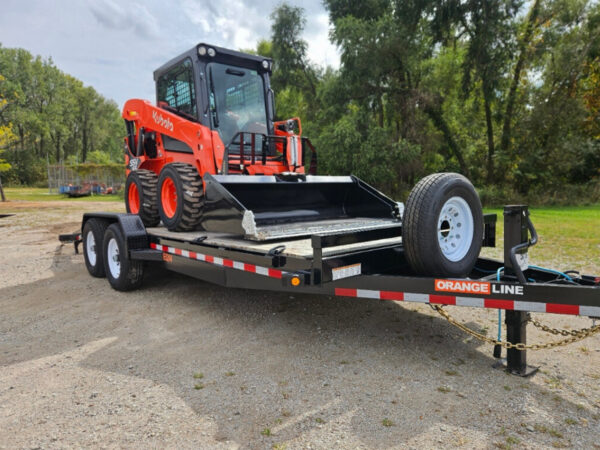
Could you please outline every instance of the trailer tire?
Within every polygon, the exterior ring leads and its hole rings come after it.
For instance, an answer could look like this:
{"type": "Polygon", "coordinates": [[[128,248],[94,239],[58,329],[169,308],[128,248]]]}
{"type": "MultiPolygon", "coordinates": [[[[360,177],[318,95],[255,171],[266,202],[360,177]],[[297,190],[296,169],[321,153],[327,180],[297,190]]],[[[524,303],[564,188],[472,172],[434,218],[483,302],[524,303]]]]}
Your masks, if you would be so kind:
{"type": "Polygon", "coordinates": [[[158,179],[158,208],[161,220],[169,231],[191,231],[198,227],[202,213],[203,199],[203,185],[202,180],[195,167],[191,165],[182,163],[172,163],[163,168],[158,179]]]}
{"type": "Polygon", "coordinates": [[[85,263],[87,269],[90,275],[94,277],[101,278],[105,277],[103,246],[103,241],[105,232],[109,224],[104,220],[92,218],[85,222],[82,233],[83,250],[85,263]]]}
{"type": "Polygon", "coordinates": [[[472,271],[481,250],[483,235],[483,216],[481,203],[478,195],[470,181],[462,175],[454,173],[436,173],[423,178],[412,190],[408,198],[404,215],[402,232],[405,255],[413,271],[420,275],[427,276],[454,277],[465,277],[472,271]]]}
{"type": "Polygon", "coordinates": [[[131,171],[126,180],[125,195],[125,201],[127,213],[138,214],[145,227],[154,227],[158,225],[160,221],[157,204],[157,192],[158,178],[156,174],[149,170],[139,169],[135,171],[131,171]]]}
{"type": "Polygon", "coordinates": [[[144,265],[142,261],[132,260],[128,257],[127,243],[118,223],[112,223],[106,230],[104,237],[103,247],[104,261],[106,276],[110,284],[115,290],[122,291],[128,291],[138,288],[141,284],[143,279],[144,265]]]}

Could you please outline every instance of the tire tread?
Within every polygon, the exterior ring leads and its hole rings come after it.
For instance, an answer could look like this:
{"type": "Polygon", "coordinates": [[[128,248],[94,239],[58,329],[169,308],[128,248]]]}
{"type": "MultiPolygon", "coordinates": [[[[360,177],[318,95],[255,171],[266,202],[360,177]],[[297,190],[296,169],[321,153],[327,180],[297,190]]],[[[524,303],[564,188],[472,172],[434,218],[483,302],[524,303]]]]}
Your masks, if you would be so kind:
{"type": "Polygon", "coordinates": [[[103,240],[105,232],[109,225],[108,221],[96,218],[91,218],[86,221],[84,226],[82,235],[84,258],[88,272],[94,277],[101,278],[105,277],[104,259],[103,250],[103,240]],[[86,230],[89,229],[94,235],[96,250],[96,266],[91,266],[87,257],[87,247],[86,230]]]}
{"type": "MultiPolygon", "coordinates": [[[[181,192],[177,192],[182,199],[182,207],[178,218],[174,222],[166,217],[160,205],[160,196],[157,195],[157,208],[165,226],[171,231],[191,231],[197,229],[201,219],[204,195],[203,194],[203,182],[196,168],[189,164],[183,163],[171,163],[163,169],[170,168],[175,170],[181,183],[181,192]]],[[[175,185],[179,187],[179,182],[175,185]]]]}
{"type": "MultiPolygon", "coordinates": [[[[431,251],[432,245],[432,239],[437,241],[437,236],[432,236],[431,229],[432,222],[437,223],[439,211],[435,211],[435,205],[439,200],[440,193],[446,184],[451,183],[461,184],[473,192],[477,201],[473,211],[474,217],[474,239],[480,238],[483,231],[478,229],[478,223],[482,224],[481,205],[474,189],[469,181],[464,176],[454,173],[437,173],[424,177],[412,190],[407,201],[403,221],[403,245],[406,257],[413,271],[420,275],[431,276],[464,276],[468,273],[453,272],[431,251]]],[[[481,245],[475,247],[478,256],[481,245]]]]}
{"type": "MultiPolygon", "coordinates": [[[[138,214],[142,221],[146,227],[154,227],[158,225],[160,221],[160,217],[157,204],[157,196],[158,176],[152,171],[144,169],[139,169],[130,173],[128,179],[128,183],[135,182],[140,193],[140,209],[138,214]]],[[[128,202],[128,193],[126,189],[125,198],[127,212],[131,212],[128,202]]]]}

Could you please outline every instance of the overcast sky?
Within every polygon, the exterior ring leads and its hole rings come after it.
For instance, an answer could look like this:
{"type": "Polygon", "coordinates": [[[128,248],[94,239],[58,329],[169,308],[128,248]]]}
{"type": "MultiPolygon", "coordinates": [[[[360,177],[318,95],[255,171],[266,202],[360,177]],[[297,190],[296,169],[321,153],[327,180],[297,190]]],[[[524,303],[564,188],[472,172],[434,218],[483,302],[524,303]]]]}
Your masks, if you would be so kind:
{"type": "MultiPolygon", "coordinates": [[[[143,98],[155,101],[152,71],[165,62],[200,42],[206,42],[233,49],[254,48],[258,40],[270,37],[270,13],[281,0],[138,0],[2,0],[0,19],[0,43],[5,47],[20,47],[45,58],[51,56],[58,68],[92,86],[103,95],[116,101],[121,107],[127,98],[143,98]]],[[[328,40],[328,16],[320,0],[289,1],[290,4],[300,5],[305,8],[307,21],[304,38],[309,44],[309,57],[313,62],[338,66],[339,57],[335,47],[328,40]]]]}

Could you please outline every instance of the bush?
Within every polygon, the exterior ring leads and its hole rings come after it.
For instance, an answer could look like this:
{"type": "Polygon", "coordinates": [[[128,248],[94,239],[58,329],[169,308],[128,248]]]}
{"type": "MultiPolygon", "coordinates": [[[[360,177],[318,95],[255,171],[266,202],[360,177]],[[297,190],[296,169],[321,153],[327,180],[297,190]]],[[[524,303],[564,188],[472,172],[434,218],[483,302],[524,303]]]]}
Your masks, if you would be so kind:
{"type": "Polygon", "coordinates": [[[514,189],[508,187],[494,186],[486,186],[478,189],[479,194],[482,203],[484,207],[501,207],[508,204],[526,204],[532,206],[577,206],[594,204],[600,202],[600,179],[595,179],[583,184],[568,184],[560,186],[540,187],[533,188],[526,194],[519,193],[514,189]]]}

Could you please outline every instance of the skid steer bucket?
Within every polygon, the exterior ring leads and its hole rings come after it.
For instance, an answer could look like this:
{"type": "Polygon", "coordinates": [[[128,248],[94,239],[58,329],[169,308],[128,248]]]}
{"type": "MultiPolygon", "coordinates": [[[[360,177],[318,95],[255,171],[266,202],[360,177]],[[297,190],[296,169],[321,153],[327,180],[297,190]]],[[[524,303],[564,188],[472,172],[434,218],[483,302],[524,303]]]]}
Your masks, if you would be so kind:
{"type": "Polygon", "coordinates": [[[260,241],[298,237],[325,232],[347,232],[400,226],[400,213],[398,204],[354,176],[342,176],[338,177],[291,174],[282,174],[271,176],[211,175],[207,173],[204,177],[205,185],[205,198],[201,225],[205,230],[242,235],[248,239],[260,241]]]}

